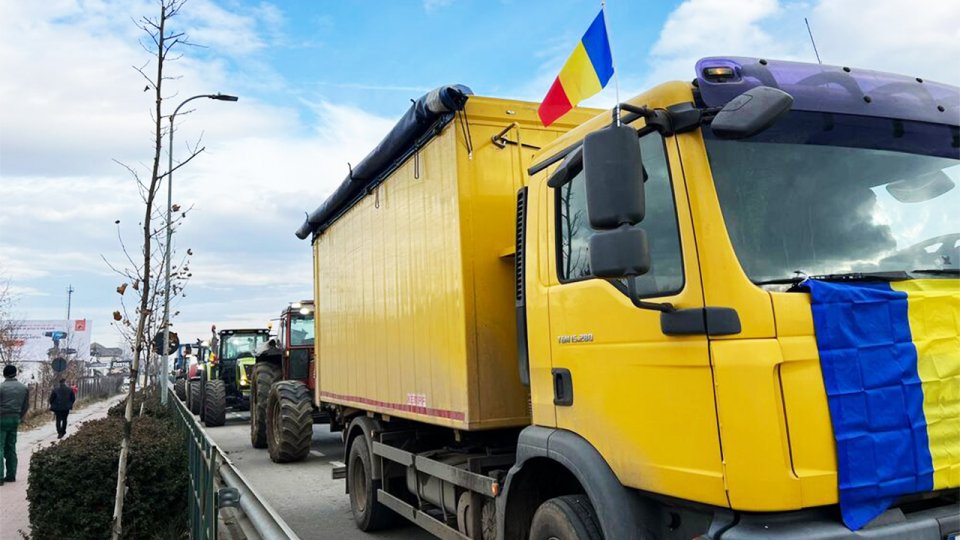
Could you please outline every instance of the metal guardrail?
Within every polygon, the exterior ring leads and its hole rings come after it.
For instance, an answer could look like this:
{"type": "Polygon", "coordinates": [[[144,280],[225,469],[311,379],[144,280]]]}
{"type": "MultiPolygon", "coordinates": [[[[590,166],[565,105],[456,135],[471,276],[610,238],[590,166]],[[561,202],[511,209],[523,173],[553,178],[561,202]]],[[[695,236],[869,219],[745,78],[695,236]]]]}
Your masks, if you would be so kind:
{"type": "Polygon", "coordinates": [[[168,387],[168,406],[173,409],[184,437],[189,458],[190,486],[188,515],[192,540],[217,540],[219,536],[218,510],[227,507],[234,507],[241,511],[260,537],[266,539],[284,539],[299,540],[298,536],[258,494],[225,454],[219,450],[195,417],[168,387]]]}
{"type": "Polygon", "coordinates": [[[171,393],[168,400],[168,406],[172,409],[178,425],[183,434],[188,456],[189,475],[188,512],[190,535],[191,540],[218,540],[218,531],[217,506],[219,502],[214,482],[215,458],[215,446],[183,403],[171,393]]]}

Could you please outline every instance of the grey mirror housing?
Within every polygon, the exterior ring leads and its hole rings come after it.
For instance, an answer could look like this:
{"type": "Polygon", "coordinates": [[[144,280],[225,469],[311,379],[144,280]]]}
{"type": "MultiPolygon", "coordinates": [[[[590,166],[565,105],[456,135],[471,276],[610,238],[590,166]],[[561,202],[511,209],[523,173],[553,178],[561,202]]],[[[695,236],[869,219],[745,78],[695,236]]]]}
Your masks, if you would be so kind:
{"type": "Polygon", "coordinates": [[[589,238],[589,252],[591,275],[602,278],[613,278],[634,277],[647,273],[650,268],[650,257],[649,248],[646,232],[642,229],[625,225],[617,229],[597,232],[589,238]]]}
{"type": "Polygon", "coordinates": [[[584,139],[582,147],[583,168],[586,192],[587,211],[590,226],[597,230],[611,230],[624,224],[635,225],[643,220],[645,204],[642,160],[637,130],[627,125],[606,128],[589,134],[584,139]]]}
{"type": "Polygon", "coordinates": [[[717,137],[727,139],[737,139],[746,138],[768,129],[790,110],[794,98],[789,94],[781,90],[766,86],[758,86],[748,90],[728,102],[712,120],[711,129],[717,137]]]}

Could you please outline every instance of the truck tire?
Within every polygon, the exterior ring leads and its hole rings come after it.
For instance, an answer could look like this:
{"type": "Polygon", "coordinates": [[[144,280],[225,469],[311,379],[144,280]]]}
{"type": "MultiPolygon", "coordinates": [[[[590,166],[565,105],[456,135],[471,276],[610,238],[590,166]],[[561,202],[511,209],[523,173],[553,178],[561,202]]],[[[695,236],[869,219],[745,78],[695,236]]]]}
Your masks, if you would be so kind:
{"type": "Polygon", "coordinates": [[[285,463],[303,460],[309,453],[312,439],[313,419],[312,399],[310,391],[304,383],[297,381],[282,381],[273,384],[270,390],[266,419],[267,445],[271,460],[277,463],[285,463]]]}
{"type": "Polygon", "coordinates": [[[532,521],[529,540],[603,540],[603,534],[595,511],[587,496],[582,494],[557,497],[550,499],[541,504],[535,513],[532,521]]]}
{"type": "Polygon", "coordinates": [[[193,380],[189,382],[189,390],[187,398],[188,407],[191,412],[196,415],[200,415],[201,381],[197,380],[193,380]]]}
{"type": "Polygon", "coordinates": [[[360,530],[368,532],[383,529],[396,523],[399,517],[387,507],[378,501],[378,491],[382,486],[382,480],[373,480],[372,456],[364,435],[359,435],[350,447],[347,471],[347,479],[352,513],[357,526],[360,530]]]}
{"type": "Polygon", "coordinates": [[[186,385],[184,379],[177,379],[174,385],[174,392],[177,397],[180,401],[185,401],[186,397],[186,385]]]}
{"type": "Polygon", "coordinates": [[[226,398],[224,381],[220,380],[208,380],[205,385],[205,396],[202,420],[207,427],[215,427],[224,425],[225,421],[226,398]]]}
{"type": "Polygon", "coordinates": [[[266,421],[270,391],[272,384],[281,377],[280,366],[266,362],[257,363],[252,374],[250,397],[250,421],[251,443],[254,448],[268,448],[266,421]]]}

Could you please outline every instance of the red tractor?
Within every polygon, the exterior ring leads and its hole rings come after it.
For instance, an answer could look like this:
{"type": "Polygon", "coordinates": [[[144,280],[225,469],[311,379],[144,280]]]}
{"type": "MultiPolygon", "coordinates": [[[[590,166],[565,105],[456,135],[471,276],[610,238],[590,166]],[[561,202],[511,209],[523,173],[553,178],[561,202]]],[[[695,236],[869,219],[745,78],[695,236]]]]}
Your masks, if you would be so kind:
{"type": "Polygon", "coordinates": [[[312,301],[293,302],[281,314],[277,335],[258,349],[252,376],[252,385],[250,394],[251,442],[254,448],[267,448],[272,461],[279,463],[298,461],[304,459],[310,451],[313,424],[329,422],[328,415],[314,407],[313,392],[315,383],[314,342],[314,305],[312,301]]]}

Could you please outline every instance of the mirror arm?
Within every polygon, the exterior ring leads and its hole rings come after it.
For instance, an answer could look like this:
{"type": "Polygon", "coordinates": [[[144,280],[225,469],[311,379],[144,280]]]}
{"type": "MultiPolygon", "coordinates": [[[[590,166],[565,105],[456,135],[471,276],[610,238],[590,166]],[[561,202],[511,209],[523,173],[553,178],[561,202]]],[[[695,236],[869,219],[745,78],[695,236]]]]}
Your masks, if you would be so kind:
{"type": "Polygon", "coordinates": [[[658,303],[642,301],[637,297],[636,280],[636,276],[628,276],[626,278],[628,290],[628,295],[634,306],[638,308],[659,311],[665,313],[670,313],[676,311],[676,309],[671,303],[658,303]]]}

